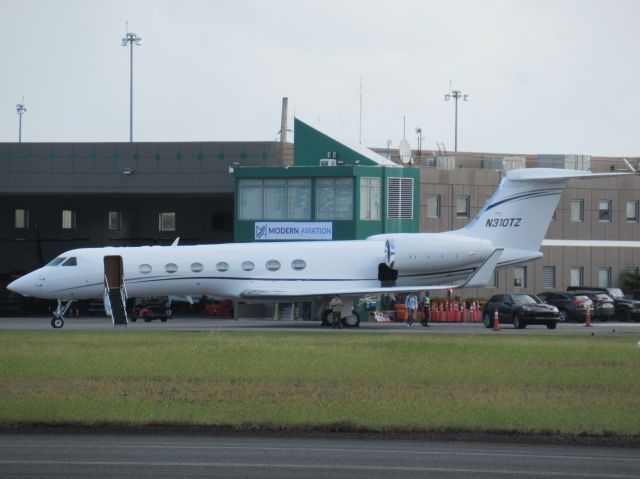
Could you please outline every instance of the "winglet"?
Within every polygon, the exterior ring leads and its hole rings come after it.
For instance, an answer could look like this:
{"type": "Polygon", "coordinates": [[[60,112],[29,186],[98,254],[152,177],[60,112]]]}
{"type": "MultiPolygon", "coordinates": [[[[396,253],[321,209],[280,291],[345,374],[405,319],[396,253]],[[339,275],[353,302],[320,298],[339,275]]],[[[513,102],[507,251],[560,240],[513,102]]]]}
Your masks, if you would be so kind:
{"type": "Polygon", "coordinates": [[[492,253],[484,262],[463,284],[456,286],[457,288],[466,287],[483,287],[489,282],[502,253],[505,249],[501,248],[497,248],[492,253]]]}

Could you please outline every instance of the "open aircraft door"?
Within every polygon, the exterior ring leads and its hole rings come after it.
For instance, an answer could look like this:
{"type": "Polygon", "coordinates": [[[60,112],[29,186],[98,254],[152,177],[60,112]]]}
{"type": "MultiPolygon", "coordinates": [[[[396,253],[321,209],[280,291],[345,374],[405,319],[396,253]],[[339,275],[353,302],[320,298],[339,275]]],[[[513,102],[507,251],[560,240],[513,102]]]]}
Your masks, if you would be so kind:
{"type": "Polygon", "coordinates": [[[112,319],[114,327],[125,326],[129,323],[126,311],[126,302],[127,298],[124,280],[124,270],[122,257],[118,255],[104,256],[104,275],[105,287],[104,298],[105,308],[112,319]]]}

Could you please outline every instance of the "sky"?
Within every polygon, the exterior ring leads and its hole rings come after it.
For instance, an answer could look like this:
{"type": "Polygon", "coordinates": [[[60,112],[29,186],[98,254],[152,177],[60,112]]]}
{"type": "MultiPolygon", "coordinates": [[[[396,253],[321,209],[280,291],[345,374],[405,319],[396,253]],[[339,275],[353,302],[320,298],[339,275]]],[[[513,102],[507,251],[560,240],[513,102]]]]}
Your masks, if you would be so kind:
{"type": "Polygon", "coordinates": [[[422,149],[454,148],[454,103],[443,98],[453,88],[469,95],[469,101],[458,104],[458,150],[520,154],[553,153],[640,157],[640,27],[640,0],[179,0],[0,0],[0,50],[4,68],[0,76],[0,142],[18,141],[18,118],[15,105],[23,100],[27,110],[22,119],[23,142],[104,142],[129,140],[129,48],[120,44],[127,28],[142,38],[142,45],[134,47],[134,141],[270,141],[278,138],[282,97],[289,97],[289,115],[320,122],[342,138],[371,147],[396,147],[404,137],[417,148],[416,128],[422,129],[422,149]]]}

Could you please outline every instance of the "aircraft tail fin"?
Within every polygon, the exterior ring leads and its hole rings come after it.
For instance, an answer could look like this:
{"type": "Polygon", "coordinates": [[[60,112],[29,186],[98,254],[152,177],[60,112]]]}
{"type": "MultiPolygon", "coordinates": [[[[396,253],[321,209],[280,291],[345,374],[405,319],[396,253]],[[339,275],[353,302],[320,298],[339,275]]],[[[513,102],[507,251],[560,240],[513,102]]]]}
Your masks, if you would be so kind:
{"type": "Polygon", "coordinates": [[[588,171],[583,171],[547,168],[510,170],[502,180],[499,187],[471,222],[456,233],[477,238],[490,240],[495,248],[504,248],[500,264],[509,263],[512,258],[533,259],[540,256],[539,250],[564,188],[565,183],[571,179],[591,179],[606,176],[623,176],[631,173],[609,173],[595,174],[588,171]]]}

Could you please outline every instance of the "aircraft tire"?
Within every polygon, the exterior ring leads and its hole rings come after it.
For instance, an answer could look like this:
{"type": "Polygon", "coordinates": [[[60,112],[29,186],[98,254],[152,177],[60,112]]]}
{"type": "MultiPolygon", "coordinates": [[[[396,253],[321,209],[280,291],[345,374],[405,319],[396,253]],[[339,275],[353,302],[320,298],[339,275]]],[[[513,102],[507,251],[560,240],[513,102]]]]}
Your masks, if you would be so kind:
{"type": "Polygon", "coordinates": [[[64,323],[64,322],[63,318],[59,318],[55,317],[51,319],[51,326],[56,329],[59,329],[63,327],[64,323]]]}
{"type": "Polygon", "coordinates": [[[359,327],[360,321],[359,315],[358,315],[356,311],[352,311],[350,315],[342,318],[341,319],[343,326],[348,327],[359,327]]]}

